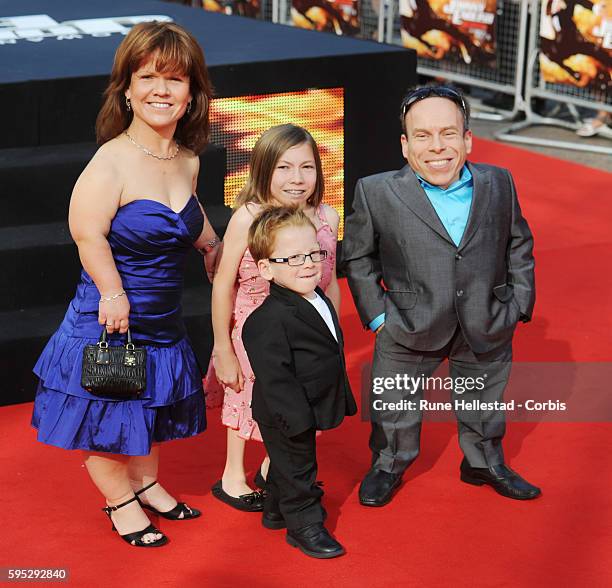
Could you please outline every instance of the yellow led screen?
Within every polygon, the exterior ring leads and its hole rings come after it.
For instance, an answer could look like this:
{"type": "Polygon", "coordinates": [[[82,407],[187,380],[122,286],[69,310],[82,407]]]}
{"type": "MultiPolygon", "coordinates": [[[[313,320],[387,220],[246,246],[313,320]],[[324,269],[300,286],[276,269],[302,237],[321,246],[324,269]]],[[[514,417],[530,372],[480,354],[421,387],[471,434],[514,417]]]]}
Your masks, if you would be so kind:
{"type": "Polygon", "coordinates": [[[340,216],[339,239],[343,236],[344,213],[344,88],[314,89],[295,92],[213,99],[211,110],[211,141],[227,148],[227,172],[225,180],[225,205],[232,206],[248,175],[248,164],[251,151],[257,139],[266,129],[279,124],[291,123],[304,127],[311,133],[318,145],[321,156],[325,182],[325,202],[336,209],[340,216]]]}

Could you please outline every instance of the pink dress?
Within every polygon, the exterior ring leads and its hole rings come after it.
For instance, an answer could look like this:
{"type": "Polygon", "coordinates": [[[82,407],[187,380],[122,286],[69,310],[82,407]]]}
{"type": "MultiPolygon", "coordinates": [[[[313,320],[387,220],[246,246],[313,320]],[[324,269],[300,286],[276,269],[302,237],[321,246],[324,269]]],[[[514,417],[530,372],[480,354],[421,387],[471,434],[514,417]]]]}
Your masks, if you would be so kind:
{"type": "MultiPolygon", "coordinates": [[[[269,282],[261,277],[248,248],[244,254],[238,268],[237,287],[231,327],[231,340],[244,377],[244,389],[238,393],[229,387],[223,389],[216,379],[212,358],[204,382],[204,389],[206,393],[206,402],[208,409],[222,405],[222,423],[238,431],[239,436],[245,439],[262,440],[257,423],[253,420],[250,405],[255,377],[252,371],[241,337],[243,325],[250,314],[262,303],[269,293],[269,282]]],[[[325,291],[330,284],[335,265],[337,237],[326,220],[322,205],[315,209],[320,225],[317,231],[317,237],[321,248],[328,251],[328,256],[322,263],[322,278],[319,286],[325,291]]]]}

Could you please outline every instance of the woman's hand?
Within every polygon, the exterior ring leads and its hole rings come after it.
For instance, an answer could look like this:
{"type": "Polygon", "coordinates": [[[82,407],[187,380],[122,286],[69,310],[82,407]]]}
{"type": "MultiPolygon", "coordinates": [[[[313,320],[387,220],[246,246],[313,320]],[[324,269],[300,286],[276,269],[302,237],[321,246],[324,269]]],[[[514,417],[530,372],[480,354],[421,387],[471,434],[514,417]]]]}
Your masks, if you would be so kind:
{"type": "Polygon", "coordinates": [[[130,305],[124,290],[107,237],[113,220],[119,207],[122,187],[120,169],[116,164],[116,158],[109,146],[112,141],[101,147],[78,179],[72,194],[69,211],[69,223],[71,235],[77,245],[83,267],[92,279],[101,295],[99,306],[99,323],[106,326],[108,333],[127,331],[130,305]]]}
{"type": "Polygon", "coordinates": [[[117,331],[122,334],[127,332],[129,325],[129,319],[130,305],[126,295],[124,294],[110,300],[104,299],[110,297],[102,295],[102,299],[99,304],[99,317],[98,321],[100,325],[105,325],[108,333],[111,334],[117,331]]]}
{"type": "Polygon", "coordinates": [[[228,387],[232,389],[236,392],[242,391],[244,386],[244,378],[237,358],[233,351],[228,351],[222,352],[218,350],[213,350],[213,363],[217,379],[224,387],[228,387]]]}
{"type": "Polygon", "coordinates": [[[210,283],[212,283],[218,267],[220,259],[220,252],[222,247],[222,243],[218,243],[214,248],[209,250],[204,253],[204,264],[208,279],[210,283]]]}

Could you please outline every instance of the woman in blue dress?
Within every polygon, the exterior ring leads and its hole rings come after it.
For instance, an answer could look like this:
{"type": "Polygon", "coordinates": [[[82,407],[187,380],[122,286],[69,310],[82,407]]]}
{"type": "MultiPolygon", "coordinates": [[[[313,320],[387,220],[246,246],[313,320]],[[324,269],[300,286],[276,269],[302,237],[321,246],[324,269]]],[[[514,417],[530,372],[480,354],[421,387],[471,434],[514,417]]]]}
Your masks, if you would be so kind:
{"type": "Polygon", "coordinates": [[[147,547],[164,545],[168,538],[151,524],[143,508],[169,519],[182,520],[198,517],[200,512],[173,498],[157,481],[160,442],[195,435],[205,430],[206,422],[200,372],[182,323],[180,303],[186,255],[192,246],[202,251],[210,280],[214,269],[218,240],[195,194],[199,165],[198,153],[207,144],[211,88],[201,48],[189,33],[174,23],[142,23],[133,28],[118,48],[96,129],[100,147],[79,178],[71,198],[69,216],[70,231],[78,249],[83,268],[77,290],[60,327],[47,344],[34,369],[40,380],[32,418],[41,442],[64,448],[83,450],[88,473],[106,500],[105,512],[122,538],[132,545],[147,547]],[[129,326],[135,344],[147,348],[147,386],[139,399],[121,401],[92,395],[80,386],[83,347],[98,341],[104,325],[114,344],[120,344],[129,326]]]}

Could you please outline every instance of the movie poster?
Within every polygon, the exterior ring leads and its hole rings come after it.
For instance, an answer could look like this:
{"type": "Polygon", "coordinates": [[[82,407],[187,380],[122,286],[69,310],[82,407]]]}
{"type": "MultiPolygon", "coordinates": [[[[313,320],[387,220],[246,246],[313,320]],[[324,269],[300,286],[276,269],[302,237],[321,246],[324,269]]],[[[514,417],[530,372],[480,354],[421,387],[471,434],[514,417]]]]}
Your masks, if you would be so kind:
{"type": "Polygon", "coordinates": [[[301,28],[334,33],[338,35],[356,36],[360,31],[358,8],[358,0],[292,0],[291,12],[293,25],[301,28]]]}
{"type": "Polygon", "coordinates": [[[496,13],[496,0],[400,0],[400,23],[403,46],[415,49],[420,57],[438,60],[447,59],[455,59],[464,63],[493,68],[496,67],[495,21],[496,13]]]}
{"type": "Polygon", "coordinates": [[[253,18],[259,18],[261,14],[261,5],[260,0],[202,0],[202,5],[205,10],[213,12],[218,12],[229,15],[233,14],[253,18]]]}
{"type": "Polygon", "coordinates": [[[579,87],[608,93],[612,92],[612,0],[543,0],[541,8],[540,33],[540,72],[545,82],[570,84],[579,87]]]}

